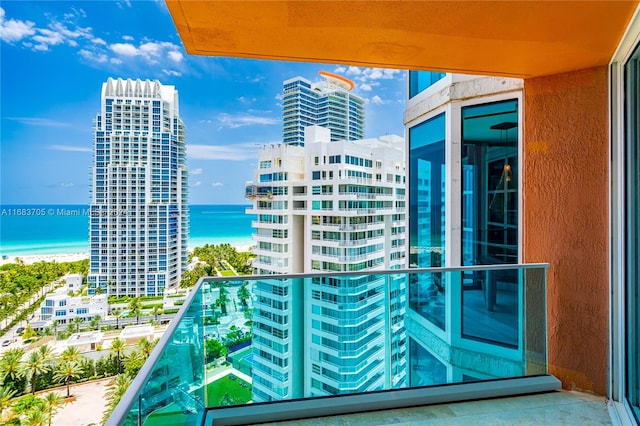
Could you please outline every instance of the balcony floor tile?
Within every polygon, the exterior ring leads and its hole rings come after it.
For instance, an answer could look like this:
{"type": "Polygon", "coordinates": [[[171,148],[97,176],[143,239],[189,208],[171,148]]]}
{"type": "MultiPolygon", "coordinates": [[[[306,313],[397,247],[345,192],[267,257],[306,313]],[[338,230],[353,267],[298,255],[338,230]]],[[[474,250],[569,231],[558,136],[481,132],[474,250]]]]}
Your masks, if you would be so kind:
{"type": "Polygon", "coordinates": [[[606,398],[574,391],[559,391],[549,393],[446,404],[353,414],[348,415],[262,424],[272,426],[377,426],[466,425],[516,425],[520,426],[547,425],[573,425],[578,424],[582,426],[612,425],[606,398]]]}

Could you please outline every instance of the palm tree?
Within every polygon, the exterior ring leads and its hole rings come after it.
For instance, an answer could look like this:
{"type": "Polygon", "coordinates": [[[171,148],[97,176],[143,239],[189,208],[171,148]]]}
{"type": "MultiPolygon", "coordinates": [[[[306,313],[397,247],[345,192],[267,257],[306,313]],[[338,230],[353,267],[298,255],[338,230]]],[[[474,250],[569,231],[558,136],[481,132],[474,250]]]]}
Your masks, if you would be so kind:
{"type": "Polygon", "coordinates": [[[39,347],[38,350],[45,364],[49,365],[53,364],[54,360],[54,355],[53,350],[50,346],[45,344],[45,345],[39,347]]]}
{"type": "Polygon", "coordinates": [[[37,376],[46,372],[48,368],[46,363],[41,354],[37,351],[32,351],[29,355],[26,361],[24,361],[21,365],[22,374],[30,381],[31,385],[32,394],[35,394],[37,385],[37,376]]]}
{"type": "Polygon", "coordinates": [[[81,373],[80,367],[74,362],[64,362],[58,365],[53,377],[55,381],[60,381],[65,383],[67,391],[67,398],[70,397],[70,382],[74,379],[78,377],[81,373]]]}
{"type": "Polygon", "coordinates": [[[126,343],[122,340],[117,337],[112,340],[111,345],[111,352],[115,354],[117,358],[117,370],[120,374],[122,370],[121,365],[121,356],[123,352],[126,347],[126,343]]]}
{"type": "Polygon", "coordinates": [[[81,356],[80,352],[78,348],[74,346],[68,346],[61,354],[61,359],[65,362],[71,362],[75,363],[78,362],[81,356]]]}
{"type": "Polygon", "coordinates": [[[95,315],[91,320],[90,322],[91,328],[96,330],[100,330],[100,323],[102,319],[100,315],[95,315]]]}
{"type": "Polygon", "coordinates": [[[56,337],[57,337],[58,329],[59,324],[60,324],[58,320],[55,320],[52,322],[52,326],[53,325],[56,337]]]}
{"type": "Polygon", "coordinates": [[[46,422],[45,413],[37,409],[33,409],[28,411],[24,421],[25,421],[24,425],[29,426],[45,426],[46,422]]]}
{"type": "Polygon", "coordinates": [[[4,353],[0,361],[0,374],[4,383],[10,382],[14,382],[20,375],[20,364],[21,360],[24,355],[24,350],[21,348],[13,348],[4,353]]]}
{"type": "Polygon", "coordinates": [[[156,306],[154,306],[151,312],[152,315],[154,315],[154,318],[157,323],[158,320],[158,316],[163,313],[163,311],[160,307],[156,306]]]}
{"type": "Polygon", "coordinates": [[[104,424],[125,393],[131,383],[132,379],[128,375],[124,374],[119,374],[109,387],[109,388],[105,395],[107,403],[107,409],[104,411],[102,420],[104,424]]]}
{"type": "Polygon", "coordinates": [[[154,342],[150,341],[145,337],[138,341],[137,345],[145,360],[148,358],[154,347],[154,342]]]}
{"type": "Polygon", "coordinates": [[[75,317],[74,319],[73,317],[72,323],[75,327],[76,331],[76,333],[80,331],[80,327],[83,322],[83,319],[80,317],[75,317]]]}
{"type": "Polygon", "coordinates": [[[140,316],[142,309],[142,304],[139,298],[134,298],[129,302],[128,307],[130,316],[136,316],[137,322],[137,324],[139,324],[140,316]]]}
{"type": "Polygon", "coordinates": [[[247,307],[248,304],[247,301],[251,296],[250,292],[248,288],[247,282],[245,281],[239,289],[237,295],[243,307],[247,307]]]}
{"type": "Polygon", "coordinates": [[[54,392],[50,392],[44,397],[45,405],[44,411],[47,416],[48,425],[51,426],[52,419],[64,402],[64,398],[54,392]]]}
{"type": "Polygon", "coordinates": [[[16,395],[16,391],[7,387],[0,386],[0,418],[1,420],[3,411],[11,405],[11,399],[16,395]]]}
{"type": "Polygon", "coordinates": [[[120,328],[119,327],[119,320],[122,316],[122,309],[118,308],[114,308],[112,311],[112,315],[116,318],[116,329],[120,328]]]}
{"type": "Polygon", "coordinates": [[[216,301],[216,306],[219,306],[221,310],[221,315],[226,315],[227,311],[226,304],[229,302],[228,293],[223,284],[221,284],[219,288],[219,296],[217,300],[216,301]]]}

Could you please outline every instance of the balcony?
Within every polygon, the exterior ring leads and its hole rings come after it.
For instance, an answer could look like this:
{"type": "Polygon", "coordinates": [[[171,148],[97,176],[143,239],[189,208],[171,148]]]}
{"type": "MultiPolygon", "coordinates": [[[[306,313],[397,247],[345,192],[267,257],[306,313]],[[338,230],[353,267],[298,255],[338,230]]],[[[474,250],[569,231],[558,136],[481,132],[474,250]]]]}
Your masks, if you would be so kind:
{"type": "MultiPolygon", "coordinates": [[[[109,420],[108,425],[125,424],[242,424],[397,408],[441,402],[538,392],[559,388],[559,382],[547,374],[546,315],[546,264],[526,264],[294,275],[244,276],[252,291],[253,322],[246,322],[242,311],[228,313],[228,319],[212,327],[210,317],[219,316],[211,308],[210,289],[230,279],[221,277],[200,280],[109,420]],[[359,382],[357,387],[343,386],[339,375],[323,380],[322,367],[332,370],[337,366],[347,372],[367,362],[380,362],[388,367],[380,379],[359,382]],[[220,339],[231,348],[226,360],[231,365],[222,376],[219,364],[224,361],[208,351],[210,339],[220,339]],[[287,373],[286,399],[273,399],[264,391],[287,373]],[[225,325],[234,323],[242,331],[243,343],[224,341],[225,325]],[[271,349],[275,341],[287,345],[285,351],[274,354],[271,349]],[[269,321],[263,321],[258,312],[270,312],[269,321]],[[319,401],[313,396],[332,395],[319,401]],[[358,288],[366,288],[367,292],[353,292],[358,288]],[[337,332],[341,339],[331,338],[337,332]]],[[[238,278],[234,277],[228,288],[237,287],[238,278]]]]}

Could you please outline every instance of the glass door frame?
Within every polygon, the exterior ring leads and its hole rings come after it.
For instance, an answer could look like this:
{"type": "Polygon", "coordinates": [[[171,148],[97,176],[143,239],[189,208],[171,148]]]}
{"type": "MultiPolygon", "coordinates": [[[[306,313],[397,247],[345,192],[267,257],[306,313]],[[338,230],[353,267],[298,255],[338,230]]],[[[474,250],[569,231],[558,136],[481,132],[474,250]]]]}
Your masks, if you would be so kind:
{"type": "Polygon", "coordinates": [[[613,403],[613,410],[622,424],[637,424],[636,419],[626,398],[627,368],[627,294],[626,271],[627,267],[626,250],[626,227],[625,223],[627,214],[626,191],[627,166],[625,133],[626,119],[624,66],[640,42],[640,5],[636,11],[610,63],[610,129],[611,133],[609,174],[611,184],[610,207],[610,230],[611,234],[610,249],[610,301],[611,307],[610,328],[609,397],[613,403]]]}

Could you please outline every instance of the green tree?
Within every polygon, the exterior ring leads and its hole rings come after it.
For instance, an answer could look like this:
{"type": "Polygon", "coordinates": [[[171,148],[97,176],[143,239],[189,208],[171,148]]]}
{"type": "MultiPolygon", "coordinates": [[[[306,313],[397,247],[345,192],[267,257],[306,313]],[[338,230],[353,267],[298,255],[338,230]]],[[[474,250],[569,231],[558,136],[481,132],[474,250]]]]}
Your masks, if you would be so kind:
{"type": "Polygon", "coordinates": [[[227,309],[226,305],[229,301],[228,292],[225,287],[224,283],[220,283],[219,290],[219,295],[217,300],[216,301],[216,306],[220,308],[222,315],[226,315],[227,313],[227,309]]]}
{"type": "Polygon", "coordinates": [[[66,386],[67,392],[67,397],[71,396],[70,395],[70,385],[72,381],[80,376],[81,370],[79,366],[74,362],[61,362],[57,367],[54,373],[54,380],[59,382],[63,382],[66,386]]]}
{"type": "Polygon", "coordinates": [[[79,361],[81,357],[81,355],[80,351],[77,347],[73,346],[68,346],[60,355],[61,358],[63,362],[70,362],[75,363],[79,361]]]}
{"type": "Polygon", "coordinates": [[[11,399],[16,395],[16,391],[8,387],[0,386],[0,420],[2,417],[2,415],[5,409],[11,405],[11,399]]]}
{"type": "Polygon", "coordinates": [[[120,374],[114,379],[112,383],[109,387],[105,395],[107,403],[106,409],[103,413],[102,423],[105,424],[109,417],[121,399],[124,395],[131,383],[132,379],[131,377],[125,374],[120,374]]]}
{"type": "Polygon", "coordinates": [[[36,332],[33,329],[30,324],[27,324],[23,333],[22,336],[23,341],[29,340],[30,339],[36,336],[36,332]]]}
{"type": "Polygon", "coordinates": [[[44,398],[44,411],[49,426],[51,426],[52,419],[58,411],[61,406],[62,406],[64,402],[64,398],[54,392],[49,392],[44,398]]]}
{"type": "Polygon", "coordinates": [[[133,379],[138,373],[144,364],[145,362],[145,356],[139,351],[135,350],[126,355],[124,365],[125,365],[124,372],[128,375],[133,379]]]}
{"type": "Polygon", "coordinates": [[[237,295],[243,307],[247,307],[248,305],[247,301],[252,297],[248,288],[248,283],[245,281],[239,289],[237,295]]]}
{"type": "Polygon", "coordinates": [[[20,366],[21,360],[24,355],[24,350],[21,348],[12,348],[3,354],[2,358],[0,360],[0,373],[2,378],[2,382],[6,383],[7,381],[11,382],[16,380],[20,374],[20,366]]]}
{"type": "Polygon", "coordinates": [[[144,337],[138,341],[137,346],[139,349],[145,360],[148,358],[153,349],[155,345],[153,341],[151,341],[145,337],[144,337]]]}
{"type": "Polygon", "coordinates": [[[83,322],[84,322],[82,318],[80,317],[75,317],[71,322],[72,325],[74,326],[75,330],[76,333],[80,332],[80,328],[83,322]]]}
{"type": "Polygon", "coordinates": [[[119,327],[119,319],[122,318],[123,314],[122,309],[118,308],[114,308],[112,311],[112,315],[116,318],[116,329],[120,328],[119,327]]]}
{"type": "Polygon", "coordinates": [[[157,323],[158,319],[158,316],[162,314],[163,312],[162,308],[161,308],[158,306],[154,306],[151,312],[152,315],[154,315],[154,319],[157,323]]]}
{"type": "Polygon", "coordinates": [[[18,415],[22,415],[34,409],[41,411],[44,406],[44,401],[32,394],[27,394],[17,399],[12,405],[12,411],[18,415]]]}
{"type": "Polygon", "coordinates": [[[45,413],[39,409],[34,408],[28,411],[25,417],[23,425],[28,426],[45,426],[47,423],[47,419],[45,413]]]}
{"type": "Polygon", "coordinates": [[[95,315],[90,321],[90,325],[92,329],[96,330],[100,330],[100,322],[102,321],[102,317],[99,315],[95,315]]]}
{"type": "Polygon", "coordinates": [[[122,371],[122,367],[121,358],[122,354],[126,347],[126,343],[122,340],[117,337],[112,340],[111,345],[110,352],[116,355],[117,361],[117,370],[119,375],[122,371]]]}
{"type": "Polygon", "coordinates": [[[39,347],[38,350],[45,364],[49,365],[53,364],[55,360],[55,356],[52,347],[46,344],[39,347]]]}
{"type": "Polygon", "coordinates": [[[44,373],[48,370],[48,366],[41,354],[37,351],[34,351],[29,354],[27,358],[21,365],[22,374],[24,375],[31,384],[31,388],[32,394],[35,394],[37,386],[37,376],[44,373]]]}
{"type": "Polygon", "coordinates": [[[130,316],[135,316],[137,324],[141,323],[140,322],[140,317],[142,310],[142,304],[139,298],[136,297],[130,301],[128,305],[129,313],[130,316]]]}

